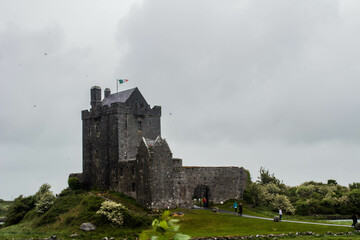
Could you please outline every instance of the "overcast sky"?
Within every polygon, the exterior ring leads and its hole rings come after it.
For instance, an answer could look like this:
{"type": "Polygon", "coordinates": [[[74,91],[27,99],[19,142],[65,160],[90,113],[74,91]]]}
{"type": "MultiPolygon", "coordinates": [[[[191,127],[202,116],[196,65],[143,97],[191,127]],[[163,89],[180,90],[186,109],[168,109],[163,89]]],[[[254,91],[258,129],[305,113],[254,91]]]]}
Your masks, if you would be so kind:
{"type": "Polygon", "coordinates": [[[332,179],[345,186],[353,182],[359,182],[360,140],[360,30],[360,1],[312,0],[244,0],[240,1],[178,0],[115,1],[61,0],[0,0],[0,199],[12,199],[21,194],[26,195],[34,194],[43,183],[49,183],[56,194],[66,187],[69,173],[82,172],[82,133],[81,110],[90,108],[90,88],[96,85],[116,91],[116,78],[128,78],[129,82],[120,86],[121,90],[138,87],[149,104],[162,106],[162,137],[166,138],[175,158],[182,158],[185,166],[242,166],[251,172],[252,180],[256,180],[261,166],[267,168],[286,184],[294,186],[310,180],[322,182],[332,179]]]}

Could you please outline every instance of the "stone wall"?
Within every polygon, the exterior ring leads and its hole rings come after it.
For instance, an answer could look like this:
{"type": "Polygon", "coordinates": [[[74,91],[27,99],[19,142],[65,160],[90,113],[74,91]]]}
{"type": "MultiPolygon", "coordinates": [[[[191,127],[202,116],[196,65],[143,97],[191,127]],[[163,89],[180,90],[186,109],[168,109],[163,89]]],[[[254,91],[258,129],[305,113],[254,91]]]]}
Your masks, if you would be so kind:
{"type": "Polygon", "coordinates": [[[205,196],[210,202],[217,203],[231,199],[241,199],[246,183],[246,172],[244,168],[232,167],[182,167],[178,175],[177,182],[175,182],[176,188],[179,189],[177,198],[184,200],[179,202],[178,205],[188,206],[192,206],[194,198],[201,198],[205,196]]]}

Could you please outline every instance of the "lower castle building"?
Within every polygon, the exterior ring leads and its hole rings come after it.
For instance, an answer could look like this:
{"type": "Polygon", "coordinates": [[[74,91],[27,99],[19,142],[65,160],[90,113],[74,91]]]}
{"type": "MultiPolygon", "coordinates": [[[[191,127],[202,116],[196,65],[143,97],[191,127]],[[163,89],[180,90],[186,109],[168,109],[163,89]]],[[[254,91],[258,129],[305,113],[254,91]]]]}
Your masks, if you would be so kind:
{"type": "Polygon", "coordinates": [[[188,208],[193,206],[194,199],[205,197],[211,202],[219,203],[228,199],[241,199],[245,188],[247,175],[246,169],[237,167],[188,167],[182,165],[182,159],[172,158],[172,153],[166,140],[161,137],[160,119],[161,115],[161,106],[155,106],[151,108],[137,88],[135,88],[112,94],[108,88],[104,90],[104,99],[101,98],[101,87],[93,86],[90,91],[91,99],[91,110],[82,110],[83,132],[83,173],[71,173],[69,177],[77,177],[84,186],[118,191],[134,198],[140,203],[150,208],[166,208],[183,207],[188,208]]]}

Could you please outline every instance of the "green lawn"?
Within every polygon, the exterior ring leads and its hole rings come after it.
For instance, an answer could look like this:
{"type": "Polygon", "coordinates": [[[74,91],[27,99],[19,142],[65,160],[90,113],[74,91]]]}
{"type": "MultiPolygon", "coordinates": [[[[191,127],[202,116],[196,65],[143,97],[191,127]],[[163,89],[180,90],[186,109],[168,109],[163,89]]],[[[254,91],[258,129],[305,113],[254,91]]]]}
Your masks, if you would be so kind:
{"type": "Polygon", "coordinates": [[[180,231],[181,233],[189,235],[193,237],[207,237],[230,236],[244,236],[260,234],[271,234],[305,232],[309,231],[320,234],[324,234],[329,231],[334,232],[332,233],[353,231],[353,229],[348,227],[323,226],[319,225],[294,223],[280,222],[242,217],[230,214],[216,213],[206,210],[184,210],[185,216],[179,217],[181,226],[180,231]]]}

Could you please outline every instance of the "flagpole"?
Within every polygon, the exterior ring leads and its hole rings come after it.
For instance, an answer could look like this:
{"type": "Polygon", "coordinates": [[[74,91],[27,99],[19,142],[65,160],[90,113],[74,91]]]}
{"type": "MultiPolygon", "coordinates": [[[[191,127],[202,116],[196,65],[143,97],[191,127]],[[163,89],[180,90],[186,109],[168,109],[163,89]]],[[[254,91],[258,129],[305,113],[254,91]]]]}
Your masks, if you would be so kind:
{"type": "Polygon", "coordinates": [[[118,79],[116,80],[117,84],[117,93],[118,91],[118,79]]]}

